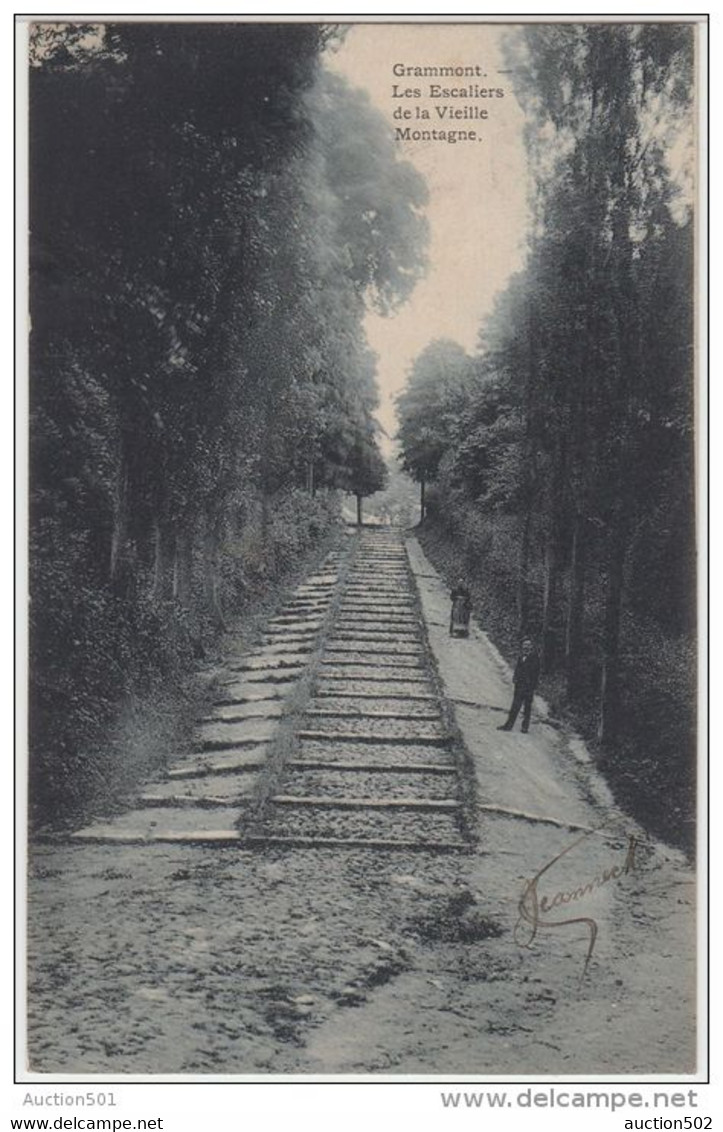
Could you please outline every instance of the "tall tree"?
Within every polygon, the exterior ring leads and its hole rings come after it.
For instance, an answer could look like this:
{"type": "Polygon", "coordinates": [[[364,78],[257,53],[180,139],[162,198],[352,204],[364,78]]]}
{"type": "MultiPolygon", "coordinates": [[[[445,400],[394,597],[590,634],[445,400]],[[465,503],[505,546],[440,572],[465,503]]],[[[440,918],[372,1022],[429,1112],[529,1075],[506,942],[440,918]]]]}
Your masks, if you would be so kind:
{"type": "Polygon", "coordinates": [[[691,88],[692,44],[690,29],[673,25],[575,25],[555,28],[531,27],[517,41],[515,83],[528,116],[528,146],[537,175],[537,259],[563,281],[544,293],[568,318],[547,318],[549,369],[542,358],[539,389],[552,395],[550,419],[558,439],[552,450],[551,531],[570,528],[571,513],[573,578],[569,587],[566,648],[571,688],[579,670],[587,553],[592,519],[605,530],[605,611],[602,644],[600,735],[612,739],[619,713],[619,629],[625,583],[626,561],[639,502],[629,488],[639,435],[639,409],[645,363],[641,315],[648,285],[640,269],[641,253],[675,192],[665,152],[672,138],[686,127],[691,88]]]}
{"type": "Polygon", "coordinates": [[[332,32],[321,24],[111,24],[34,28],[31,62],[31,376],[34,663],[38,727],[51,734],[56,702],[67,701],[88,717],[103,677],[92,653],[91,609],[118,667],[117,688],[131,684],[134,660],[168,632],[196,634],[222,624],[231,558],[224,551],[259,505],[266,521],[275,497],[302,484],[340,486],[369,435],[376,399],[374,359],[364,339],[363,318],[369,303],[385,311],[404,299],[424,266],[424,182],[397,154],[371,106],[339,80],[325,78],[319,61],[332,32]],[[80,642],[56,700],[46,692],[66,638],[80,642]],[[82,669],[89,685],[76,695],[82,669]],[[361,153],[369,162],[362,184],[361,153]]]}
{"type": "Polygon", "coordinates": [[[463,349],[456,343],[447,339],[440,339],[432,342],[416,359],[411,369],[407,385],[397,399],[397,408],[402,466],[420,486],[420,522],[425,518],[425,491],[427,483],[436,477],[442,457],[451,441],[464,395],[464,388],[469,372],[469,361],[463,349]]]}

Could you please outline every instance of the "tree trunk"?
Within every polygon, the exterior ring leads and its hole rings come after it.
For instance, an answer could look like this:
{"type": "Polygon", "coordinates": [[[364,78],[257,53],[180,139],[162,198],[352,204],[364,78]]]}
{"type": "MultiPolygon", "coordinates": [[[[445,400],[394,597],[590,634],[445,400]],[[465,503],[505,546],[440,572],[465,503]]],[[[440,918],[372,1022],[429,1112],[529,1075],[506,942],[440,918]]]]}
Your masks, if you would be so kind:
{"type": "Polygon", "coordinates": [[[356,496],[357,518],[357,525],[361,527],[363,523],[362,510],[362,496],[358,494],[356,496]]]}
{"type": "Polygon", "coordinates": [[[545,571],[543,593],[542,632],[542,666],[545,671],[552,671],[558,663],[562,634],[561,585],[561,567],[563,535],[569,525],[566,521],[570,503],[567,487],[568,453],[568,439],[562,421],[562,405],[552,408],[556,431],[554,453],[548,488],[546,492],[546,509],[547,515],[544,560],[545,571]]]}
{"type": "Polygon", "coordinates": [[[192,539],[187,529],[183,529],[177,535],[175,547],[174,578],[174,596],[184,610],[190,611],[192,606],[192,539]]]}
{"type": "Polygon", "coordinates": [[[204,591],[206,606],[213,623],[224,631],[226,627],[222,609],[221,596],[221,583],[219,558],[220,536],[220,521],[208,519],[204,536],[203,557],[204,591]]]}
{"type": "Polygon", "coordinates": [[[123,591],[129,579],[128,576],[131,568],[128,551],[129,537],[129,480],[127,464],[123,452],[121,451],[113,501],[113,522],[111,539],[109,571],[111,584],[116,591],[123,591]]]}
{"type": "Polygon", "coordinates": [[[607,745],[614,740],[619,729],[620,693],[619,660],[619,638],[621,610],[622,606],[626,549],[625,528],[619,521],[611,533],[611,541],[608,561],[607,586],[603,635],[603,659],[600,694],[600,710],[598,728],[598,739],[607,745]]]}
{"type": "Polygon", "coordinates": [[[542,668],[548,672],[554,667],[557,655],[557,648],[559,625],[559,594],[560,590],[559,577],[559,558],[555,532],[548,533],[545,551],[545,572],[543,598],[542,631],[542,668]]]}
{"type": "Polygon", "coordinates": [[[517,591],[517,603],[518,623],[520,635],[526,633],[529,614],[529,599],[528,576],[532,519],[532,507],[528,504],[526,510],[520,548],[519,567],[517,591]]]}
{"type": "Polygon", "coordinates": [[[262,486],[261,493],[261,514],[260,533],[262,546],[265,548],[268,542],[269,510],[269,498],[266,490],[262,486]]]}
{"type": "Polygon", "coordinates": [[[155,604],[159,605],[173,597],[174,587],[175,533],[170,524],[156,519],[154,523],[154,569],[153,576],[152,597],[155,604]]]}
{"type": "Polygon", "coordinates": [[[566,624],[565,647],[565,654],[567,689],[570,699],[575,699],[579,696],[582,686],[582,662],[584,627],[584,609],[587,544],[586,516],[577,511],[574,522],[570,574],[570,586],[566,624]]]}
{"type": "Polygon", "coordinates": [[[623,152],[619,168],[613,168],[614,182],[618,194],[616,207],[612,214],[612,266],[617,282],[614,305],[616,324],[613,394],[610,418],[611,436],[615,437],[616,453],[608,478],[611,516],[609,530],[607,560],[607,588],[603,632],[603,660],[601,678],[598,737],[602,744],[613,743],[620,728],[620,707],[619,636],[624,584],[624,572],[635,493],[632,471],[634,454],[631,427],[636,383],[644,364],[641,350],[640,314],[632,278],[632,248],[630,232],[630,209],[623,152]]]}
{"type": "Polygon", "coordinates": [[[420,524],[424,522],[426,515],[425,485],[425,481],[423,477],[420,481],[420,524]]]}

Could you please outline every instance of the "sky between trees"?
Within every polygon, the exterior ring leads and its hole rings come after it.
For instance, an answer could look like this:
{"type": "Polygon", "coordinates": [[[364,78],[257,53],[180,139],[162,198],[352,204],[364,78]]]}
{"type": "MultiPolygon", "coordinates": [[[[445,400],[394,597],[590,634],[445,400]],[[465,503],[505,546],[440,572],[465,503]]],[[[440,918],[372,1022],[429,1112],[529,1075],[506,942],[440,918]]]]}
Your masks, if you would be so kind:
{"type": "MultiPolygon", "coordinates": [[[[420,171],[429,185],[429,202],[425,212],[430,225],[429,268],[426,276],[395,315],[385,318],[371,311],[366,318],[367,338],[379,357],[377,376],[381,400],[378,416],[390,436],[397,428],[393,399],[405,384],[407,370],[417,355],[435,338],[452,338],[469,351],[476,346],[481,320],[491,311],[495,295],[522,264],[527,224],[527,171],[523,132],[523,116],[512,90],[511,75],[505,73],[499,44],[510,26],[439,24],[392,25],[358,24],[350,27],[341,48],[327,52],[327,65],[364,90],[390,125],[434,126],[434,122],[395,123],[392,111],[398,106],[432,105],[429,99],[405,100],[392,98],[393,84],[426,88],[430,79],[401,80],[392,73],[395,62],[421,66],[482,65],[488,77],[480,85],[501,86],[507,94],[489,105],[490,118],[482,123],[458,121],[452,125],[476,128],[485,137],[481,143],[397,142],[401,155],[420,171]]],[[[455,99],[455,105],[488,105],[483,99],[455,99]]]]}

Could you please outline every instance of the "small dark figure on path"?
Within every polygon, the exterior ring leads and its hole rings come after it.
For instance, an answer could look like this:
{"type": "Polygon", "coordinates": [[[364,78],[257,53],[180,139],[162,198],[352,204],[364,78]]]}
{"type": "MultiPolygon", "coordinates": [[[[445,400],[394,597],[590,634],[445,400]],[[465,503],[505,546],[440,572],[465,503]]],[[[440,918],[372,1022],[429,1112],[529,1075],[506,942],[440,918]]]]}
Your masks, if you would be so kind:
{"type": "Polygon", "coordinates": [[[452,590],[451,597],[452,602],[449,631],[450,636],[460,635],[465,637],[469,636],[469,626],[471,611],[471,601],[470,592],[461,579],[452,590]]]}
{"type": "Polygon", "coordinates": [[[497,729],[508,732],[513,729],[519,710],[523,707],[523,718],[521,731],[527,734],[529,727],[533,697],[539,677],[540,661],[531,639],[525,638],[522,642],[520,655],[517,662],[514,673],[514,695],[507,721],[497,729]]]}

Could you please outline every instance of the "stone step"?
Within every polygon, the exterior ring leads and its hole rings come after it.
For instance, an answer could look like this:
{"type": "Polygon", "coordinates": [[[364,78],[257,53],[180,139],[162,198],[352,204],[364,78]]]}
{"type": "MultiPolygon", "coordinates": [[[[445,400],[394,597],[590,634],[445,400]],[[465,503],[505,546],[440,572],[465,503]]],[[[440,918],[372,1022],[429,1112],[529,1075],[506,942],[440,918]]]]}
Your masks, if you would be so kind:
{"type": "Polygon", "coordinates": [[[448,746],[452,737],[444,733],[430,735],[408,733],[397,735],[369,732],[358,732],[351,730],[329,730],[305,728],[297,731],[297,738],[302,741],[321,741],[337,743],[349,742],[373,744],[382,743],[386,745],[429,745],[439,747],[448,746]]]}
{"type": "Polygon", "coordinates": [[[375,624],[411,625],[415,627],[420,623],[420,617],[410,603],[390,611],[386,609],[379,613],[375,605],[351,607],[343,602],[339,608],[339,612],[335,623],[343,622],[360,623],[371,622],[375,624]]]}
{"type": "Polygon", "coordinates": [[[421,658],[425,655],[421,644],[390,641],[381,642],[374,640],[331,641],[327,644],[324,653],[325,657],[337,655],[346,657],[356,654],[366,656],[399,657],[410,657],[421,658]]]}
{"type": "Polygon", "coordinates": [[[310,648],[301,654],[297,652],[265,657],[251,657],[228,666],[232,672],[261,672],[295,668],[302,670],[308,662],[308,654],[312,651],[310,648]]]}
{"type": "Polygon", "coordinates": [[[342,760],[351,763],[361,763],[368,760],[400,764],[405,763],[411,767],[431,762],[450,763],[450,749],[445,745],[432,746],[417,743],[397,744],[389,743],[384,740],[370,744],[356,741],[355,736],[352,740],[331,743],[325,740],[301,740],[299,754],[293,757],[301,759],[312,759],[325,761],[342,760]]]}
{"type": "Polygon", "coordinates": [[[299,599],[289,601],[284,608],[284,612],[297,617],[303,615],[322,617],[328,612],[331,604],[331,598],[323,600],[305,600],[299,599]]]}
{"type": "Polygon", "coordinates": [[[263,641],[264,650],[270,645],[276,646],[272,655],[280,655],[297,654],[301,652],[309,653],[313,652],[318,634],[315,632],[309,635],[289,634],[288,636],[280,634],[276,635],[264,634],[263,641]]]}
{"type": "Polygon", "coordinates": [[[426,654],[422,640],[406,642],[384,641],[369,639],[358,640],[346,640],[335,642],[331,641],[326,644],[322,652],[322,663],[345,664],[349,663],[363,665],[377,662],[388,665],[401,665],[416,664],[425,660],[426,654]]]}
{"type": "Polygon", "coordinates": [[[367,584],[362,587],[345,589],[342,595],[342,600],[353,601],[361,600],[370,602],[375,601],[388,604],[401,605],[402,601],[408,601],[410,597],[408,589],[400,587],[386,587],[382,589],[367,584]]]}
{"type": "Polygon", "coordinates": [[[357,597],[370,598],[376,594],[380,598],[389,600],[408,596],[408,588],[403,586],[383,585],[376,585],[371,583],[364,584],[350,584],[345,587],[344,594],[349,597],[357,597]]]}
{"type": "Polygon", "coordinates": [[[375,736],[379,742],[417,742],[420,738],[425,741],[431,739],[447,739],[449,735],[440,715],[426,719],[415,715],[397,720],[389,713],[347,713],[341,718],[334,712],[328,715],[305,717],[302,727],[306,730],[320,730],[325,734],[342,732],[347,735],[375,736]]]}
{"type": "Polygon", "coordinates": [[[388,575],[376,568],[371,568],[366,571],[351,572],[346,578],[343,584],[345,591],[357,589],[388,589],[397,592],[409,592],[411,588],[411,580],[407,572],[388,575]]]}
{"type": "Polygon", "coordinates": [[[328,710],[317,708],[308,708],[304,714],[304,718],[355,719],[389,720],[408,721],[437,721],[443,719],[439,711],[429,712],[378,711],[374,712],[363,709],[332,709],[328,710]]]}
{"type": "Polygon", "coordinates": [[[416,609],[413,599],[404,597],[396,597],[392,599],[382,601],[378,599],[374,600],[365,600],[357,599],[353,600],[343,599],[340,605],[340,615],[346,615],[360,613],[382,617],[387,617],[396,613],[416,615],[416,609]]]}
{"type": "Polygon", "coordinates": [[[361,685],[365,687],[370,684],[376,687],[366,689],[372,693],[378,688],[384,691],[391,685],[402,683],[411,686],[424,686],[432,689],[432,681],[420,665],[392,665],[382,666],[383,672],[377,675],[373,671],[377,666],[370,662],[362,662],[358,663],[341,661],[322,661],[323,670],[319,674],[319,681],[343,682],[350,686],[361,685]]]}
{"type": "Polygon", "coordinates": [[[280,690],[294,687],[296,678],[305,670],[301,665],[291,666],[281,666],[277,665],[269,669],[250,669],[250,675],[240,681],[238,676],[230,675],[218,682],[224,691],[230,690],[229,694],[233,694],[234,689],[251,685],[256,688],[262,688],[267,684],[269,689],[276,688],[280,690]]]}
{"type": "Polygon", "coordinates": [[[194,808],[207,809],[217,809],[241,804],[251,796],[253,790],[249,789],[245,795],[238,794],[228,795],[220,794],[194,798],[187,797],[183,794],[171,795],[161,797],[153,794],[143,795],[134,800],[137,807],[160,807],[172,809],[194,808]]]}
{"type": "Polygon", "coordinates": [[[279,718],[283,712],[283,703],[279,700],[263,700],[255,703],[241,704],[219,705],[208,715],[198,721],[203,724],[223,722],[227,724],[243,722],[247,720],[256,721],[261,721],[279,718]]]}
{"type": "Polygon", "coordinates": [[[232,805],[237,802],[242,802],[253,794],[257,779],[255,773],[250,773],[250,767],[243,772],[230,773],[222,775],[187,776],[170,779],[157,783],[145,786],[140,797],[135,803],[145,806],[156,805],[186,805],[197,804],[203,806],[232,805]]]}
{"type": "Polygon", "coordinates": [[[407,621],[391,621],[384,617],[370,617],[366,618],[347,618],[335,621],[334,632],[339,636],[362,634],[369,634],[369,640],[376,640],[379,633],[383,633],[395,640],[402,640],[419,641],[421,629],[417,622],[411,619],[407,621]]]}
{"type": "Polygon", "coordinates": [[[311,631],[317,631],[323,624],[323,619],[315,615],[308,618],[300,618],[296,615],[279,615],[268,622],[267,631],[279,629],[279,631],[290,629],[308,629],[311,631]]]}
{"type": "Polygon", "coordinates": [[[425,669],[424,663],[411,657],[397,654],[389,656],[368,654],[364,659],[353,659],[354,653],[350,654],[338,654],[321,659],[321,664],[339,669],[347,668],[351,670],[368,668],[377,669],[403,669],[413,671],[421,671],[425,669]]]}
{"type": "Polygon", "coordinates": [[[254,848],[276,847],[293,849],[298,848],[323,848],[380,851],[447,853],[471,852],[471,846],[461,839],[417,839],[370,837],[339,837],[319,835],[294,835],[255,834],[242,836],[241,843],[243,847],[254,848]]]}
{"type": "Polygon", "coordinates": [[[239,815],[236,808],[226,807],[216,809],[211,819],[207,808],[200,806],[169,807],[159,806],[131,810],[114,818],[95,822],[73,834],[73,840],[87,841],[128,839],[142,841],[166,839],[170,835],[176,837],[180,834],[218,833],[233,830],[239,815]]]}
{"type": "MultiPolygon", "coordinates": [[[[313,643],[305,637],[303,641],[288,643],[284,641],[277,641],[265,643],[251,655],[253,659],[274,659],[278,657],[295,657],[300,660],[307,657],[314,649],[313,643]]],[[[228,657],[235,665],[236,660],[245,660],[246,656],[228,657]]]]}
{"type": "Polygon", "coordinates": [[[328,804],[327,797],[322,797],[323,805],[299,803],[293,798],[288,804],[270,805],[265,824],[254,828],[254,833],[268,833],[281,836],[306,837],[339,837],[345,840],[378,838],[423,841],[447,841],[460,839],[459,821],[461,810],[457,808],[440,808],[405,807],[401,805],[379,807],[358,805],[358,799],[352,799],[353,805],[328,804]]]}
{"type": "Polygon", "coordinates": [[[279,795],[274,795],[270,800],[274,805],[300,807],[350,809],[375,809],[380,810],[401,809],[445,812],[458,811],[461,805],[459,801],[451,799],[389,798],[369,798],[279,795]]]}
{"type": "Polygon", "coordinates": [[[406,569],[391,569],[383,567],[375,567],[367,570],[363,569],[351,570],[347,576],[348,582],[353,583],[358,580],[365,581],[370,578],[381,581],[388,581],[403,584],[409,582],[409,575],[406,569]]]}
{"type": "Polygon", "coordinates": [[[457,772],[453,763],[420,763],[412,764],[408,762],[398,763],[376,761],[368,762],[326,759],[303,758],[289,761],[284,769],[295,771],[315,770],[328,771],[359,772],[367,773],[376,772],[403,773],[441,775],[453,775],[457,772]]]}
{"type": "Polygon", "coordinates": [[[370,662],[362,663],[326,661],[322,660],[319,676],[321,681],[343,681],[348,685],[353,681],[359,684],[372,684],[387,687],[399,683],[420,685],[431,688],[431,681],[422,665],[376,665],[370,662]]]}
{"type": "Polygon", "coordinates": [[[262,703],[281,703],[288,691],[295,686],[294,682],[276,683],[265,687],[262,683],[251,684],[245,681],[236,681],[232,684],[224,687],[224,691],[217,694],[213,701],[213,707],[240,705],[250,705],[262,703]]]}
{"type": "Polygon", "coordinates": [[[358,799],[362,801],[369,798],[404,799],[412,797],[421,801],[447,800],[456,797],[456,778],[454,770],[450,765],[446,769],[449,773],[410,773],[408,767],[404,766],[391,774],[388,770],[376,771],[372,763],[380,760],[360,760],[360,764],[352,769],[329,766],[319,769],[308,767],[289,771],[277,792],[294,798],[319,797],[327,799],[358,799]]]}
{"type": "Polygon", "coordinates": [[[419,632],[401,631],[393,632],[386,628],[368,629],[358,626],[343,628],[337,624],[333,635],[329,637],[329,643],[337,642],[352,642],[357,640],[374,642],[381,641],[404,644],[412,644],[419,641],[420,636],[419,632]]]}
{"type": "Polygon", "coordinates": [[[203,750],[215,749],[219,746],[223,747],[246,746],[267,742],[272,738],[276,731],[278,721],[274,720],[255,722],[245,720],[237,723],[224,721],[200,724],[194,732],[194,742],[201,742],[203,750]]]}
{"type": "Polygon", "coordinates": [[[181,760],[167,770],[167,779],[197,778],[208,775],[221,775],[257,771],[266,765],[266,759],[268,744],[260,744],[256,747],[247,751],[235,749],[227,752],[200,754],[181,760]]]}
{"type": "Polygon", "coordinates": [[[410,594],[410,585],[406,577],[380,577],[379,572],[375,572],[374,577],[365,578],[360,575],[348,577],[343,588],[343,593],[347,594],[361,589],[364,593],[375,592],[382,590],[389,591],[395,594],[406,595],[410,594]]]}
{"type": "Polygon", "coordinates": [[[386,701],[391,700],[400,704],[408,702],[436,703],[437,697],[432,693],[413,692],[402,695],[390,692],[368,691],[340,691],[333,689],[316,688],[315,697],[339,700],[358,699],[376,701],[386,701]]]}
{"type": "Polygon", "coordinates": [[[316,594],[301,594],[290,597],[279,612],[280,615],[292,613],[298,613],[299,610],[310,613],[327,609],[331,603],[331,593],[322,595],[316,594]]]}
{"type": "Polygon", "coordinates": [[[386,632],[370,633],[357,630],[341,634],[335,633],[327,639],[324,649],[324,656],[328,652],[350,652],[379,653],[399,655],[424,655],[424,645],[421,636],[417,634],[391,634],[386,632]]]}
{"type": "Polygon", "coordinates": [[[367,586],[355,586],[352,590],[346,589],[341,590],[341,607],[352,606],[367,608],[377,604],[381,601],[390,604],[394,604],[402,612],[409,610],[414,606],[415,598],[409,587],[398,587],[390,592],[372,594],[367,586]]]}
{"type": "MultiPolygon", "coordinates": [[[[122,844],[126,845],[143,844],[183,844],[220,847],[227,846],[242,846],[241,837],[235,828],[230,827],[223,829],[202,829],[183,831],[163,830],[146,833],[139,831],[114,831],[110,830],[105,832],[79,831],[71,835],[71,840],[91,844],[122,844]]],[[[203,811],[207,819],[209,811],[203,811]]]]}
{"type": "Polygon", "coordinates": [[[320,627],[318,623],[311,626],[305,626],[297,624],[290,625],[270,625],[263,631],[266,637],[274,640],[280,638],[285,641],[292,640],[305,640],[312,638],[318,634],[320,627]]]}

